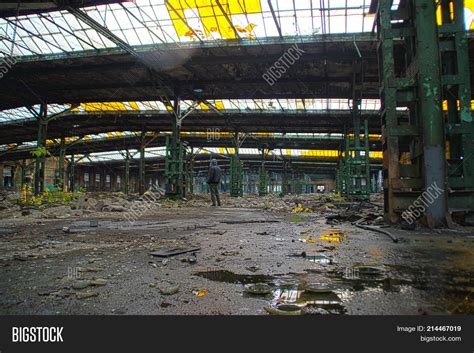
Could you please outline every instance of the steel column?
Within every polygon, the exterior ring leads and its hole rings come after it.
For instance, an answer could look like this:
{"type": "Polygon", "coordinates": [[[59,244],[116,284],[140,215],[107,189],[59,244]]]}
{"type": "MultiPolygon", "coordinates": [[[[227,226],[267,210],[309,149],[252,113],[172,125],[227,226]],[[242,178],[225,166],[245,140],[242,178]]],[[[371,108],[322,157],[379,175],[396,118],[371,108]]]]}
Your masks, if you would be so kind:
{"type": "Polygon", "coordinates": [[[425,189],[436,185],[443,190],[441,195],[426,205],[426,215],[429,225],[436,227],[444,224],[447,207],[445,194],[446,186],[445,152],[444,141],[444,131],[441,96],[441,77],[438,32],[436,21],[436,3],[432,0],[415,0],[415,25],[417,46],[418,70],[418,91],[419,113],[422,118],[423,146],[424,175],[425,189]]]}
{"type": "Polygon", "coordinates": [[[123,187],[124,193],[127,194],[129,193],[129,186],[130,166],[130,153],[128,149],[126,150],[125,159],[124,178],[124,182],[123,187]]]}
{"type": "Polygon", "coordinates": [[[234,135],[234,154],[231,158],[230,169],[231,182],[231,186],[230,195],[233,197],[238,197],[243,196],[243,167],[239,157],[239,134],[237,131],[234,135]]]}
{"type": "Polygon", "coordinates": [[[145,192],[145,141],[146,133],[143,131],[141,134],[140,139],[139,160],[139,175],[138,179],[139,185],[139,195],[143,195],[145,192]]]}
{"type": "Polygon", "coordinates": [[[34,187],[34,194],[38,195],[44,191],[44,184],[45,162],[45,157],[43,154],[45,144],[47,129],[47,104],[41,104],[39,116],[37,117],[38,123],[37,146],[37,151],[35,164],[34,187]]]}

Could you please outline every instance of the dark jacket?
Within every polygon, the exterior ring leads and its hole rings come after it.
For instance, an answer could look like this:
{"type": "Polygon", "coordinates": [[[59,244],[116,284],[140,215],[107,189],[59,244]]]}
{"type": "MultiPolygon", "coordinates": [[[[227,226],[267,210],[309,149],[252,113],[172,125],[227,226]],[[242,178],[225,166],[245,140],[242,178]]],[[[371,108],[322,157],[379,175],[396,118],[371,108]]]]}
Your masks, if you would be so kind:
{"type": "Polygon", "coordinates": [[[208,177],[207,180],[207,184],[217,184],[219,183],[221,178],[222,172],[221,168],[217,165],[211,165],[209,169],[208,177]]]}

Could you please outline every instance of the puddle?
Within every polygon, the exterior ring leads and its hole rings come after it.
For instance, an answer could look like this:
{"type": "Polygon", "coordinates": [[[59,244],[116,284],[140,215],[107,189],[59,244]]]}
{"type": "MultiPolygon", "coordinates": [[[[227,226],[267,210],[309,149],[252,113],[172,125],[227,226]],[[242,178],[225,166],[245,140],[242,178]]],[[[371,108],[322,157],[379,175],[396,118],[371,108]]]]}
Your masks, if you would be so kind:
{"type": "Polygon", "coordinates": [[[333,260],[323,255],[319,255],[309,256],[307,255],[304,259],[310,262],[322,264],[326,265],[327,264],[333,264],[333,260]]]}
{"type": "Polygon", "coordinates": [[[303,289],[297,288],[286,289],[284,288],[277,288],[273,291],[271,304],[275,305],[283,303],[288,304],[296,304],[301,306],[310,305],[329,305],[340,304],[341,302],[340,298],[336,293],[332,291],[316,293],[317,292],[309,292],[303,289]]]}
{"type": "Polygon", "coordinates": [[[300,315],[299,310],[306,307],[323,308],[325,313],[344,314],[346,310],[336,290],[327,284],[323,283],[306,283],[297,279],[298,275],[274,275],[276,276],[238,274],[225,270],[213,270],[215,271],[197,272],[195,275],[214,281],[229,283],[244,284],[243,296],[247,298],[259,298],[268,300],[269,304],[265,309],[268,312],[275,315],[300,315]]]}
{"type": "MultiPolygon", "coordinates": [[[[346,314],[346,304],[355,293],[369,296],[373,293],[403,293],[409,289],[419,290],[429,295],[434,312],[452,314],[474,314],[474,272],[454,270],[433,266],[414,267],[394,265],[356,264],[352,267],[336,269],[308,269],[306,274],[280,274],[274,275],[238,274],[224,270],[218,270],[196,273],[196,275],[215,281],[245,285],[250,284],[262,284],[262,288],[256,287],[262,292],[258,294],[250,294],[242,287],[243,297],[251,299],[262,299],[268,303],[265,307],[266,311],[273,315],[300,315],[309,313],[326,314],[346,314]],[[314,277],[319,278],[314,282],[307,282],[314,277]],[[318,283],[320,277],[322,282],[318,283]]],[[[315,256],[313,261],[326,261],[323,256],[315,256]]]]}
{"type": "MultiPolygon", "coordinates": [[[[238,274],[228,271],[219,269],[195,274],[210,280],[228,283],[240,284],[242,288],[238,289],[241,295],[249,300],[259,300],[266,304],[264,309],[273,315],[329,314],[327,313],[342,314],[346,313],[346,307],[351,305],[353,298],[367,298],[384,293],[389,296],[396,294],[395,298],[403,298],[406,292],[411,300],[419,301],[420,307],[430,307],[433,313],[450,314],[474,314],[474,272],[468,269],[464,270],[456,269],[434,263],[429,266],[415,266],[372,263],[356,263],[352,266],[345,268],[308,268],[304,274],[291,273],[287,274],[264,275],[260,274],[238,274]],[[255,287],[254,291],[261,291],[256,294],[251,294],[243,287],[248,284],[262,284],[255,287]],[[419,294],[412,294],[420,291],[423,293],[423,298],[418,298],[419,294]]],[[[307,261],[326,262],[329,258],[319,255],[305,257],[307,261]]]]}
{"type": "Polygon", "coordinates": [[[328,290],[319,292],[311,291],[299,287],[289,288],[277,288],[273,291],[270,303],[270,308],[272,308],[276,311],[272,312],[266,309],[270,313],[274,315],[284,315],[286,314],[277,311],[285,310],[293,311],[302,310],[299,314],[308,313],[317,309],[321,309],[328,314],[344,314],[346,311],[339,296],[336,292],[328,290]]]}
{"type": "Polygon", "coordinates": [[[213,270],[211,271],[202,271],[195,273],[195,275],[214,281],[227,283],[242,284],[246,284],[267,283],[273,281],[276,277],[265,275],[257,275],[241,274],[237,274],[233,272],[225,270],[213,270]]]}

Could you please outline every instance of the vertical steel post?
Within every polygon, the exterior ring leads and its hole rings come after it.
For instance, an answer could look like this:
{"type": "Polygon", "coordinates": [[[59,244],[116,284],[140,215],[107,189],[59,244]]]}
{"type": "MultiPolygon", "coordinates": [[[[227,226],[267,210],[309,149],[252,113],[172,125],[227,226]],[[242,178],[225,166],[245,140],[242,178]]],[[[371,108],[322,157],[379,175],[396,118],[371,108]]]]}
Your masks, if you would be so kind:
{"type": "Polygon", "coordinates": [[[62,191],[64,191],[65,187],[64,178],[64,165],[66,148],[65,147],[65,138],[63,137],[61,138],[59,154],[58,169],[58,188],[62,191]]]}
{"type": "Polygon", "coordinates": [[[231,180],[231,189],[230,193],[232,197],[238,197],[243,195],[243,171],[242,164],[239,157],[239,133],[235,131],[234,138],[234,154],[231,158],[230,172],[231,180]]]}
{"type": "Polygon", "coordinates": [[[130,166],[130,153],[128,149],[126,151],[125,159],[124,178],[124,183],[123,185],[124,193],[127,194],[129,193],[129,186],[130,166]]]}
{"type": "Polygon", "coordinates": [[[75,192],[75,157],[73,153],[71,154],[70,169],[69,177],[70,183],[70,192],[75,192]]]}
{"type": "Polygon", "coordinates": [[[262,158],[261,165],[259,171],[259,186],[258,190],[260,196],[264,196],[267,195],[268,191],[268,178],[267,173],[265,167],[265,149],[262,149],[262,158]]]}
{"type": "Polygon", "coordinates": [[[430,226],[436,227],[444,224],[447,208],[447,204],[445,192],[446,188],[446,178],[444,132],[441,95],[441,77],[438,32],[436,18],[436,3],[432,0],[415,0],[415,23],[417,46],[417,54],[419,62],[418,70],[419,80],[418,90],[419,106],[422,119],[423,143],[423,151],[425,190],[430,187],[437,187],[443,190],[440,196],[435,198],[433,202],[427,204],[426,217],[430,226]]]}
{"type": "Polygon", "coordinates": [[[146,135],[145,131],[142,131],[140,138],[139,161],[139,195],[143,195],[145,192],[145,141],[146,135]]]}
{"type": "Polygon", "coordinates": [[[38,153],[36,157],[35,165],[34,188],[34,194],[38,195],[44,191],[45,156],[40,153],[41,150],[44,149],[45,145],[47,127],[47,123],[46,119],[47,115],[47,105],[43,103],[40,107],[40,113],[37,118],[38,122],[37,147],[37,151],[38,153]]]}

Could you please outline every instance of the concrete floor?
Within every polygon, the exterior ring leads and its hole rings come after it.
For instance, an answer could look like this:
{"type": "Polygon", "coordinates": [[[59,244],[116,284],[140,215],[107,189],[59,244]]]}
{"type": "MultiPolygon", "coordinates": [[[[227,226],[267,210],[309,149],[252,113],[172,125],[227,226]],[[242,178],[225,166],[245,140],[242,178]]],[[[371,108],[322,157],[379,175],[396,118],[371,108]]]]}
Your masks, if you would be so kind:
{"type": "Polygon", "coordinates": [[[295,303],[304,308],[303,313],[330,314],[447,314],[474,313],[474,228],[433,231],[422,230],[410,231],[387,228],[402,240],[395,244],[385,235],[357,228],[348,223],[332,226],[327,224],[324,217],[315,213],[294,214],[266,212],[260,209],[240,208],[185,207],[156,209],[131,226],[120,213],[97,214],[66,219],[0,219],[0,290],[0,314],[134,314],[157,315],[180,314],[205,315],[268,315],[264,307],[295,303]],[[191,252],[166,259],[151,256],[150,252],[162,247],[198,246],[194,264],[191,252]],[[246,294],[244,284],[268,282],[273,293],[262,296],[246,294]],[[106,279],[106,284],[75,290],[87,279],[106,279]],[[310,287],[325,287],[326,293],[310,293],[301,290],[310,287]],[[162,295],[159,288],[171,288],[179,285],[178,293],[162,295]],[[90,220],[98,220],[98,227],[90,227],[90,220]],[[84,293],[93,297],[79,299],[84,293]],[[63,232],[63,227],[69,227],[70,233],[63,232]]]}

